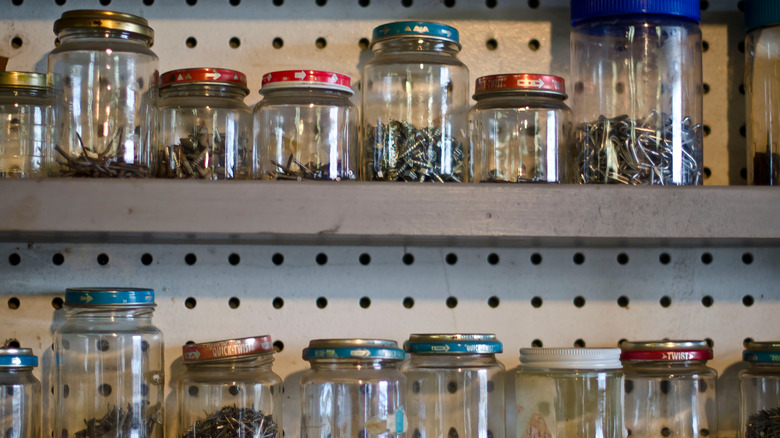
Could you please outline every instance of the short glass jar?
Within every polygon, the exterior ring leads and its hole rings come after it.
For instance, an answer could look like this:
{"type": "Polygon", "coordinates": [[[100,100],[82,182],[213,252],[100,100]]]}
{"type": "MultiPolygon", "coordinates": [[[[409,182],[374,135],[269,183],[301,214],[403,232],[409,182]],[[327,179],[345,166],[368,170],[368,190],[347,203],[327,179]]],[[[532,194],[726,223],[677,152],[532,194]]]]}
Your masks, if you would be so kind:
{"type": "Polygon", "coordinates": [[[269,335],[186,345],[182,347],[183,362],[187,369],[181,376],[177,386],[179,405],[179,427],[178,436],[186,438],[202,438],[216,436],[227,438],[255,437],[260,438],[280,438],[282,434],[282,379],[272,371],[274,349],[269,335]],[[225,424],[232,424],[235,426],[224,431],[225,424]]]}
{"type": "Polygon", "coordinates": [[[505,417],[504,388],[505,368],[495,357],[504,350],[494,334],[412,334],[404,344],[404,350],[412,356],[401,368],[407,379],[407,414],[412,437],[504,438],[505,432],[505,417]]]}
{"type": "Polygon", "coordinates": [[[353,94],[350,76],[332,72],[309,70],[274,71],[263,76],[261,92],[263,99],[254,107],[255,177],[285,180],[352,180],[357,178],[356,153],[358,134],[358,108],[349,100],[353,94]]]}
{"type": "Polygon", "coordinates": [[[779,436],[780,430],[780,342],[756,342],[752,341],[747,344],[743,354],[743,360],[749,365],[739,373],[740,389],[740,424],[739,437],[744,438],[762,438],[779,436]]]}
{"type": "Polygon", "coordinates": [[[238,71],[216,68],[193,68],[170,71],[161,75],[160,96],[157,111],[157,129],[156,138],[158,158],[156,177],[215,180],[228,179],[249,179],[251,172],[251,153],[250,146],[251,124],[251,111],[244,101],[249,92],[245,75],[238,71]]]}
{"type": "Polygon", "coordinates": [[[621,357],[625,379],[625,424],[630,436],[645,437],[653,436],[694,437],[718,436],[716,385],[717,371],[706,366],[706,362],[714,357],[712,350],[705,341],[653,341],[633,342],[625,341],[620,344],[622,352],[621,357]]]}
{"type": "Polygon", "coordinates": [[[468,181],[467,117],[469,98],[469,73],[467,67],[456,57],[461,48],[457,29],[446,25],[428,22],[394,22],[374,28],[371,46],[374,56],[364,67],[362,77],[362,127],[363,145],[360,156],[361,180],[452,182],[468,181]]]}
{"type": "Polygon", "coordinates": [[[0,348],[0,432],[6,438],[38,438],[42,437],[41,428],[41,403],[42,399],[41,384],[32,372],[34,367],[38,367],[38,358],[28,348],[8,349],[0,348]]]}
{"type": "Polygon", "coordinates": [[[56,165],[53,171],[59,176],[116,178],[127,177],[148,177],[153,174],[154,156],[151,146],[158,77],[158,58],[149,48],[153,42],[154,32],[145,19],[131,14],[99,10],[71,10],[63,13],[53,26],[60,43],[48,56],[48,70],[52,77],[56,126],[54,136],[56,165]]]}
{"type": "Polygon", "coordinates": [[[139,288],[82,288],[66,290],[64,305],[67,319],[54,334],[54,358],[53,369],[54,393],[54,435],[61,438],[101,436],[108,435],[141,438],[159,438],[163,437],[164,351],[162,334],[151,322],[154,306],[154,290],[139,288]]]}
{"type": "Polygon", "coordinates": [[[33,178],[47,176],[49,165],[47,159],[53,151],[52,139],[53,117],[52,99],[45,74],[24,72],[0,72],[0,178],[33,178]]]}
{"type": "Polygon", "coordinates": [[[567,178],[573,173],[567,170],[567,164],[573,160],[567,156],[571,153],[571,111],[564,102],[566,98],[564,79],[556,76],[531,74],[502,74],[477,78],[474,98],[477,102],[469,112],[469,127],[471,146],[471,170],[470,181],[475,182],[546,182],[555,183],[568,182],[567,178]]]}
{"type": "Polygon", "coordinates": [[[405,413],[405,400],[407,381],[399,369],[400,362],[404,360],[404,354],[395,341],[372,339],[322,339],[310,341],[309,347],[303,350],[303,359],[310,362],[311,369],[305,372],[301,379],[301,438],[375,438],[405,437],[408,425],[405,413]]]}
{"type": "Polygon", "coordinates": [[[620,349],[580,348],[524,348],[519,351],[521,364],[516,375],[516,438],[588,437],[593,438],[623,438],[625,431],[623,420],[623,377],[620,360],[620,349]]]}

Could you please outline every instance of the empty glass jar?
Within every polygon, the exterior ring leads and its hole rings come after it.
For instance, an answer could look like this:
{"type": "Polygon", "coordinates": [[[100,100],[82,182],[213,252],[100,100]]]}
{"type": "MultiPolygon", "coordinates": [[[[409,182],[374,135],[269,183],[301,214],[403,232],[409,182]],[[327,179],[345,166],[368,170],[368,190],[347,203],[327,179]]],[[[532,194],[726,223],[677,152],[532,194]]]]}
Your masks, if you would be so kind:
{"type": "Polygon", "coordinates": [[[758,438],[775,437],[780,435],[780,342],[749,342],[743,353],[743,359],[749,366],[739,373],[740,387],[740,438],[758,438]]]}
{"type": "Polygon", "coordinates": [[[38,367],[38,358],[33,354],[31,349],[24,348],[14,349],[6,349],[0,348],[0,432],[6,438],[41,438],[41,384],[32,372],[34,367],[38,367]]]}
{"type": "Polygon", "coordinates": [[[323,339],[310,341],[309,347],[303,350],[303,359],[310,362],[311,368],[301,378],[301,404],[302,411],[301,438],[340,438],[405,437],[408,425],[405,410],[406,379],[399,369],[400,362],[404,360],[404,354],[395,341],[372,339],[323,339]]]}
{"type": "Polygon", "coordinates": [[[408,380],[407,398],[409,429],[412,437],[504,438],[505,425],[504,386],[505,368],[494,356],[502,351],[502,345],[493,334],[412,334],[404,346],[405,351],[412,354],[410,360],[403,365],[402,369],[408,380]]]}

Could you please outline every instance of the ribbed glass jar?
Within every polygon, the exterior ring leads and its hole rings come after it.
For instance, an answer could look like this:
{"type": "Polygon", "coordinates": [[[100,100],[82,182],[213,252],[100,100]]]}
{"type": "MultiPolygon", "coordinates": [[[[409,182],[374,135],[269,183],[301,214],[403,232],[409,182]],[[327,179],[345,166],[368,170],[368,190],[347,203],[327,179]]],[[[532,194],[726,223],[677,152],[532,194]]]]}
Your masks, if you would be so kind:
{"type": "Polygon", "coordinates": [[[780,436],[780,342],[749,342],[743,353],[743,360],[749,365],[739,373],[740,386],[740,424],[739,437],[744,438],[762,438],[780,436]]]}
{"type": "Polygon", "coordinates": [[[0,348],[0,432],[6,438],[42,438],[41,425],[42,421],[41,412],[41,403],[42,399],[41,384],[33,374],[33,368],[38,366],[38,358],[33,354],[31,349],[23,348],[13,349],[0,348]]]}

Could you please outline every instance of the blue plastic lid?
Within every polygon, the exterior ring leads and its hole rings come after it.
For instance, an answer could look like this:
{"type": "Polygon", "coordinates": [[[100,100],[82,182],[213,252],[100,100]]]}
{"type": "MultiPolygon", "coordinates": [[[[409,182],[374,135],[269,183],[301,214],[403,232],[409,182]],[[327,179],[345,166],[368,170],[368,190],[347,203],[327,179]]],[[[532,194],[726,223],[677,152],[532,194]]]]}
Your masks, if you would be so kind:
{"type": "Polygon", "coordinates": [[[309,347],[304,349],[302,354],[303,360],[324,359],[355,359],[359,360],[363,359],[392,360],[402,360],[406,357],[404,351],[400,349],[395,341],[378,339],[319,339],[310,341],[309,347]]]}
{"type": "Polygon", "coordinates": [[[459,44],[459,34],[457,30],[450,26],[438,23],[428,22],[402,21],[404,22],[397,22],[387,23],[374,28],[372,36],[372,43],[399,35],[414,35],[430,37],[453,42],[459,44]]]}
{"type": "Polygon", "coordinates": [[[65,301],[65,305],[76,306],[124,305],[154,305],[154,290],[145,288],[70,288],[66,290],[65,301]]]}
{"type": "Polygon", "coordinates": [[[497,340],[495,334],[412,334],[409,340],[404,343],[404,350],[411,353],[420,354],[491,354],[503,352],[502,343],[497,340]]]}
{"type": "Polygon", "coordinates": [[[13,368],[34,367],[38,367],[38,360],[37,356],[33,355],[32,350],[27,348],[20,348],[18,349],[0,349],[0,368],[13,368]]]}
{"type": "Polygon", "coordinates": [[[780,24],[780,1],[776,0],[747,0],[745,4],[745,10],[744,10],[746,30],[750,31],[756,28],[766,26],[780,24]]]}
{"type": "Polygon", "coordinates": [[[780,342],[758,342],[752,341],[747,344],[746,348],[743,352],[743,360],[748,362],[759,363],[776,363],[780,362],[780,342]]]}
{"type": "Polygon", "coordinates": [[[641,14],[664,15],[684,17],[700,22],[701,18],[699,0],[571,0],[571,24],[575,25],[579,21],[591,18],[622,15],[641,14]]]}

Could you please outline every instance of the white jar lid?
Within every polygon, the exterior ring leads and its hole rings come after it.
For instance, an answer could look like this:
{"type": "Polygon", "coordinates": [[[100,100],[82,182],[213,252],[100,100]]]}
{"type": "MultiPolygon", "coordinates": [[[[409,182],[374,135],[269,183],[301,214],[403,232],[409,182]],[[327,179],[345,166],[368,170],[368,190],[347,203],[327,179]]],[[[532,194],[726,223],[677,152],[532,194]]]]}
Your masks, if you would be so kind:
{"type": "Polygon", "coordinates": [[[523,367],[535,369],[621,369],[622,365],[620,360],[621,350],[617,348],[522,348],[520,352],[520,360],[523,367]]]}

